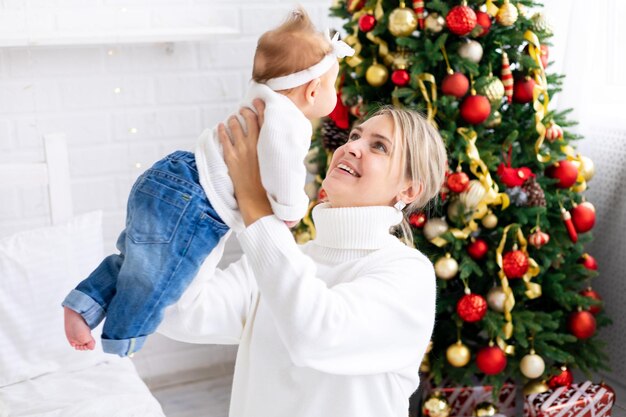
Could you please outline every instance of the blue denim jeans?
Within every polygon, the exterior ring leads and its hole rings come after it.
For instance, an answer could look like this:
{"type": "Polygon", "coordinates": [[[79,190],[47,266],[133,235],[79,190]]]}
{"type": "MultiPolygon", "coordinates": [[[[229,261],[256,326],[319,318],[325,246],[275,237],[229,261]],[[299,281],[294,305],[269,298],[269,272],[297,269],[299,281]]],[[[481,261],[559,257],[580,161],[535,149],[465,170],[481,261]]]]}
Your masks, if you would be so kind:
{"type": "Polygon", "coordinates": [[[120,253],[106,257],[97,268],[65,298],[63,305],[81,314],[90,328],[96,327],[106,316],[102,336],[102,346],[104,351],[122,356],[131,355],[142,347],[147,336],[155,331],[162,320],[165,308],[177,301],[197,273],[204,260],[226,233],[228,229],[211,205],[200,185],[194,156],[191,152],[176,151],[156,163],[138,178],[132,189],[128,200],[126,226],[118,238],[117,247],[120,253]]]}

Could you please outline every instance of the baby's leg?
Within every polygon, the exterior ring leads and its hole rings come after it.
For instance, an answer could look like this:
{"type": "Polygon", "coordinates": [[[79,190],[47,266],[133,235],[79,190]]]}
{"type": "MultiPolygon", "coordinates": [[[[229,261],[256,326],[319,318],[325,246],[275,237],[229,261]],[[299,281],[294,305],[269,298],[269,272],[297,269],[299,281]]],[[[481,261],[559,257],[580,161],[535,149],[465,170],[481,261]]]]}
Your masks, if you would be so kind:
{"type": "Polygon", "coordinates": [[[71,346],[78,350],[93,350],[95,346],[95,341],[91,334],[91,329],[80,314],[67,307],[64,307],[64,321],[66,337],[71,346]]]}

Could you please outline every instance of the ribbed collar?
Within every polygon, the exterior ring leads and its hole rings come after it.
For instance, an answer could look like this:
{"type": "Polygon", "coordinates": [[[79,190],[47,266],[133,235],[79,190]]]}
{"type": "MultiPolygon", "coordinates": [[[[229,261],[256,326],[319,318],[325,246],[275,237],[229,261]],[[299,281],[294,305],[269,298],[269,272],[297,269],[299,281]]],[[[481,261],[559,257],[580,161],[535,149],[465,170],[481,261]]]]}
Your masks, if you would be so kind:
{"type": "Polygon", "coordinates": [[[402,222],[402,213],[393,207],[383,206],[334,208],[327,203],[322,203],[315,207],[312,214],[316,229],[316,236],[314,243],[319,246],[334,249],[347,249],[374,250],[382,248],[397,240],[390,232],[390,228],[402,222]]]}

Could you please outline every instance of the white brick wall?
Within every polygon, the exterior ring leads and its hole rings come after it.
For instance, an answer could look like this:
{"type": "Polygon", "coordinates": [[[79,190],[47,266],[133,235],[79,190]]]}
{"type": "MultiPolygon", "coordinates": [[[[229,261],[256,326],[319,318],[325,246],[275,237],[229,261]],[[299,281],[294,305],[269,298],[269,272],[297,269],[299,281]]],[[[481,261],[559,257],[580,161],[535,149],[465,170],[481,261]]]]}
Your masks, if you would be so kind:
{"type": "MultiPolygon", "coordinates": [[[[226,35],[206,41],[175,43],[173,49],[162,43],[116,43],[105,45],[0,48],[0,162],[39,160],[43,154],[42,134],[65,131],[68,139],[74,209],[77,214],[98,209],[104,210],[106,249],[113,252],[115,240],[124,221],[124,211],[128,192],[138,174],[162,156],[176,149],[192,150],[196,138],[204,127],[212,126],[230,113],[243,93],[250,73],[254,48],[259,35],[280,21],[296,3],[268,0],[3,0],[0,4],[0,39],[42,32],[56,33],[74,31],[142,29],[163,27],[194,26],[229,23],[239,29],[239,35],[226,35]]],[[[155,336],[135,359],[139,369],[148,378],[155,380],[169,372],[206,366],[210,368],[234,359],[234,349],[226,347],[207,347],[177,344],[155,336]]],[[[21,230],[47,224],[48,206],[46,191],[41,188],[3,190],[0,199],[0,236],[21,230]]],[[[307,0],[300,2],[310,13],[319,28],[332,27],[339,29],[340,25],[326,16],[332,0],[307,0]]],[[[227,258],[232,259],[236,254],[236,245],[231,245],[227,258]]]]}

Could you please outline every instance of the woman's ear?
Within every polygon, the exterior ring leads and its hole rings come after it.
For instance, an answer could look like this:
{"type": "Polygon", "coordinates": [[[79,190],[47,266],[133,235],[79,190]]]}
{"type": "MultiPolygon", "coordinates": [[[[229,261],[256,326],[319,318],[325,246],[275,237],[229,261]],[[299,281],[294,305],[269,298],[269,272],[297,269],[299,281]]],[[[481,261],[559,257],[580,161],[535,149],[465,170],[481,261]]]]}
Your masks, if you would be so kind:
{"type": "Polygon", "coordinates": [[[307,85],[305,91],[305,98],[306,102],[310,105],[313,105],[317,96],[319,88],[320,88],[321,82],[320,78],[318,78],[311,80],[307,85]]]}
{"type": "Polygon", "coordinates": [[[408,182],[406,188],[400,191],[398,199],[402,201],[408,205],[415,201],[420,194],[422,193],[423,189],[423,183],[416,183],[408,182]]]}

